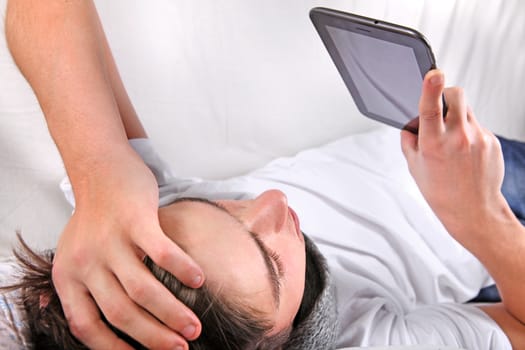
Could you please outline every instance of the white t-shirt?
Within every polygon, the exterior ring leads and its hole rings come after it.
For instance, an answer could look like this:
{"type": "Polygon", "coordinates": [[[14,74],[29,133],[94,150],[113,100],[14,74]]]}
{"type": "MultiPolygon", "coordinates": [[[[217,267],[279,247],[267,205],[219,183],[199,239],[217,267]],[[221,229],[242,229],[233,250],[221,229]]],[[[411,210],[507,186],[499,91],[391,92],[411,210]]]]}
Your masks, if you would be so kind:
{"type": "MultiPolygon", "coordinates": [[[[340,326],[337,348],[356,346],[413,345],[454,346],[467,349],[512,349],[508,338],[495,322],[477,307],[465,302],[476,296],[481,288],[494,283],[487,271],[476,258],[450,237],[427,205],[409,174],[400,150],[398,131],[382,129],[365,135],[354,135],[319,148],[302,152],[294,157],[277,159],[266,166],[249,174],[222,181],[208,181],[178,178],[171,173],[169,168],[156,154],[149,140],[132,140],[131,144],[155,173],[159,183],[161,205],[165,205],[180,197],[204,197],[210,199],[237,199],[251,197],[268,189],[277,188],[287,194],[290,206],[299,214],[302,230],[314,240],[327,259],[335,285],[340,326]]],[[[74,201],[68,181],[62,183],[62,188],[69,200],[74,201]]]]}

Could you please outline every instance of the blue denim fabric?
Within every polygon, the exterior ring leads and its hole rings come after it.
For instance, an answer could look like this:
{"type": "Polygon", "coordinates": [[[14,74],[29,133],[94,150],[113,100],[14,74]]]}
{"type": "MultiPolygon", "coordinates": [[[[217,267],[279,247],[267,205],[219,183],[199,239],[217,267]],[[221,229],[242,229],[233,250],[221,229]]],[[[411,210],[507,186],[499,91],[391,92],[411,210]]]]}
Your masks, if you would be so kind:
{"type": "MultiPolygon", "coordinates": [[[[502,192],[514,213],[524,226],[525,224],[525,143],[506,139],[502,137],[498,137],[501,144],[505,165],[505,173],[502,188],[502,192]]],[[[469,302],[500,302],[501,298],[497,289],[496,285],[491,285],[480,290],[480,294],[469,302]]]]}
{"type": "Polygon", "coordinates": [[[502,188],[502,192],[514,213],[521,222],[525,225],[525,142],[514,141],[499,137],[502,148],[505,164],[505,175],[502,188]]]}

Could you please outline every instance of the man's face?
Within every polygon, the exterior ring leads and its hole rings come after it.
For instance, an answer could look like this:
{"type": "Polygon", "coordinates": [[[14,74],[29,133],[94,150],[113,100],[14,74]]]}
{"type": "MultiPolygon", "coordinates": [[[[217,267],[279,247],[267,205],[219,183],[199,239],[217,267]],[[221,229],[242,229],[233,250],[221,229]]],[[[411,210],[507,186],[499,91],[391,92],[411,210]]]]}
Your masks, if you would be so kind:
{"type": "Polygon", "coordinates": [[[249,306],[262,312],[274,325],[271,333],[276,333],[290,327],[299,308],[304,291],[305,279],[305,245],[296,214],[288,206],[286,196],[280,191],[272,190],[263,193],[253,200],[221,200],[213,202],[199,199],[181,199],[159,210],[160,223],[166,234],[190,255],[203,269],[208,283],[212,289],[227,296],[237,298],[249,306]]]}

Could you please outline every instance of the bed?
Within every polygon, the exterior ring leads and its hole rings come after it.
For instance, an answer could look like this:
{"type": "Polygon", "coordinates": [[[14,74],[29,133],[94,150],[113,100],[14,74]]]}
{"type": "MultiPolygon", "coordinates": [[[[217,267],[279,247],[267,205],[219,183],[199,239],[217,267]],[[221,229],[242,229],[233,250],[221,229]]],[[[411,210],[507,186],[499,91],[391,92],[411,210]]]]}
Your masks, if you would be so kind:
{"type": "MultiPolygon", "coordinates": [[[[315,6],[325,6],[386,20],[415,28],[425,34],[432,46],[439,66],[445,71],[448,85],[459,85],[465,87],[467,98],[483,124],[497,133],[512,138],[525,140],[525,106],[522,102],[522,85],[525,80],[525,3],[519,0],[476,2],[468,0],[419,1],[409,0],[351,0],[282,2],[278,0],[258,1],[231,0],[225,1],[157,0],[154,5],[138,0],[100,1],[96,3],[128,91],[157,149],[181,176],[221,179],[249,173],[276,158],[293,156],[301,150],[315,148],[343,137],[392,132],[360,115],[308,18],[308,10],[315,6]]],[[[0,35],[0,256],[9,256],[16,230],[21,230],[26,240],[36,248],[53,247],[71,211],[58,186],[65,173],[57,151],[49,135],[38,103],[9,54],[4,35],[0,35]]],[[[0,23],[3,29],[6,0],[0,0],[0,23]]],[[[369,141],[351,150],[366,153],[369,141]]],[[[370,158],[368,164],[375,167],[377,160],[370,158]]]]}

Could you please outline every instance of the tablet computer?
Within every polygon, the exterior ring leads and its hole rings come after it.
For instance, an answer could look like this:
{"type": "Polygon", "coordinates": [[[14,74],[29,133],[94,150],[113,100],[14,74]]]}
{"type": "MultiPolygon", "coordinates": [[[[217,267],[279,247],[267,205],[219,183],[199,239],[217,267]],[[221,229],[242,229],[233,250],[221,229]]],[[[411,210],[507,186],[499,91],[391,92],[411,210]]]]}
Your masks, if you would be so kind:
{"type": "Polygon", "coordinates": [[[418,107],[423,78],[428,71],[436,67],[435,59],[429,44],[422,34],[409,28],[375,19],[325,8],[313,8],[310,12],[310,17],[322,40],[361,113],[368,117],[395,127],[417,133],[418,129],[418,107]]]}

